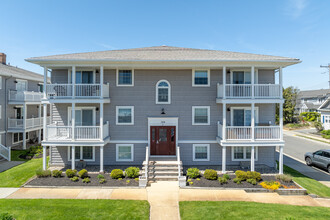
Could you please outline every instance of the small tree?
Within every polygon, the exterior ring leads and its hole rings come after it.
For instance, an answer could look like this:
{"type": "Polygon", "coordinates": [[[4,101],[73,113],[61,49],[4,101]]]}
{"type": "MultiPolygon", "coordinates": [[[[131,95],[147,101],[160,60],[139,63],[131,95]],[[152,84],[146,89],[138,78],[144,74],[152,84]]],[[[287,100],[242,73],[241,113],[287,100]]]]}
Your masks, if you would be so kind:
{"type": "Polygon", "coordinates": [[[298,89],[291,86],[286,88],[283,91],[283,97],[285,101],[284,100],[283,109],[283,122],[286,123],[292,123],[294,122],[295,114],[295,110],[297,99],[298,94],[299,90],[298,89]]]}

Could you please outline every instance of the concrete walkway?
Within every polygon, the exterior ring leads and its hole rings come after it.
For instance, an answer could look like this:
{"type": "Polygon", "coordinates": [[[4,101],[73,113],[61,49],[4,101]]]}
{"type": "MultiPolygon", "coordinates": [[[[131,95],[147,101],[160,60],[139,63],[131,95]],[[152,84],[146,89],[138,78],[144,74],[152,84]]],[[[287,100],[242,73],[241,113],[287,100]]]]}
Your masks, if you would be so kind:
{"type": "Polygon", "coordinates": [[[25,162],[26,161],[1,161],[0,164],[0,173],[7,170],[12,168],[25,162]]]}

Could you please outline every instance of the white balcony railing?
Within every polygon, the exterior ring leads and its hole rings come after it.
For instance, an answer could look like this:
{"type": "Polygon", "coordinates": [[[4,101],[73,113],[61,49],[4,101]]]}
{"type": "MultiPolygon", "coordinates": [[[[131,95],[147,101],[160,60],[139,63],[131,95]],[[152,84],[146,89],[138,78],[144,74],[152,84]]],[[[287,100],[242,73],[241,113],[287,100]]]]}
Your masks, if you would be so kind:
{"type": "Polygon", "coordinates": [[[41,99],[43,94],[40,92],[26,91],[22,91],[10,90],[8,100],[11,101],[29,102],[41,102],[41,99]]]}
{"type": "Polygon", "coordinates": [[[73,141],[75,140],[80,141],[96,141],[101,140],[101,135],[103,139],[104,139],[109,136],[109,124],[107,121],[103,126],[103,132],[102,136],[100,133],[101,131],[100,126],[76,126],[74,132],[74,139],[73,137],[72,130],[72,126],[66,126],[48,125],[46,129],[46,140],[49,141],[64,141],[62,140],[73,141]]]}
{"type": "MultiPolygon", "coordinates": [[[[280,126],[255,126],[254,129],[254,137],[252,137],[252,127],[250,126],[226,126],[225,129],[225,133],[226,137],[225,140],[256,140],[280,140],[281,136],[281,131],[280,126]]],[[[219,137],[223,140],[224,140],[223,135],[222,136],[224,127],[219,121],[218,124],[218,137],[219,137]]]]}
{"type": "MultiPolygon", "coordinates": [[[[253,98],[252,95],[252,89],[254,89],[254,98],[281,98],[281,88],[279,84],[257,84],[253,85],[249,84],[226,84],[225,87],[225,97],[228,98],[253,98]]],[[[218,98],[222,98],[224,97],[223,90],[223,84],[218,83],[217,88],[217,96],[218,98]]]]}
{"type": "MultiPolygon", "coordinates": [[[[32,118],[26,119],[25,124],[25,129],[28,129],[42,127],[43,125],[43,117],[39,118],[32,118]]],[[[16,119],[8,118],[8,129],[24,129],[24,119],[16,119]]],[[[50,117],[47,117],[47,124],[50,124],[50,117]]]]}
{"type": "MultiPolygon", "coordinates": [[[[76,98],[100,98],[101,96],[101,84],[47,84],[46,89],[47,97],[51,99],[72,98],[73,94],[73,87],[74,89],[76,98]]],[[[105,98],[109,97],[109,84],[104,84],[103,87],[103,97],[105,98]]]]}
{"type": "Polygon", "coordinates": [[[11,147],[8,147],[8,148],[1,144],[0,145],[0,156],[1,156],[6,159],[6,160],[11,161],[11,147]]]}

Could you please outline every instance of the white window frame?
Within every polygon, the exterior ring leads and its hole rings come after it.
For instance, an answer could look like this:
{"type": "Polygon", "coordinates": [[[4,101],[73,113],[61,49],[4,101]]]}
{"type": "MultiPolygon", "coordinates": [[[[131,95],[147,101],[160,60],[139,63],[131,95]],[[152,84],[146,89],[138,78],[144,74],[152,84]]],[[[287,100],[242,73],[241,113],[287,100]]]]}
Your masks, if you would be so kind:
{"type": "Polygon", "coordinates": [[[124,69],[120,68],[122,69],[116,69],[116,86],[119,87],[133,87],[134,85],[134,69],[126,68],[128,69],[124,69]],[[132,83],[130,84],[119,84],[119,71],[122,70],[131,70],[132,76],[132,83]]]}
{"type": "MultiPolygon", "coordinates": [[[[250,107],[230,107],[230,113],[231,121],[230,121],[232,126],[233,126],[234,118],[234,110],[248,110],[252,111],[252,108],[250,107]]],[[[258,124],[259,122],[259,107],[255,107],[255,113],[256,111],[255,120],[255,124],[258,124]]],[[[245,118],[245,115],[244,116],[245,118]]]]}
{"type": "Polygon", "coordinates": [[[210,69],[192,69],[192,87],[210,87],[210,80],[211,82],[210,73],[210,69]],[[197,71],[207,71],[208,84],[203,85],[195,84],[195,72],[197,71]]]}
{"type": "Polygon", "coordinates": [[[26,136],[27,134],[26,143],[29,139],[29,132],[16,132],[14,133],[12,133],[12,144],[16,144],[23,143],[23,141],[24,137],[22,140],[19,140],[19,133],[23,133],[24,136],[24,133],[25,133],[26,136]],[[14,134],[17,134],[18,136],[18,142],[14,142],[14,134]]]}
{"type": "MultiPolygon", "coordinates": [[[[96,126],[96,107],[89,107],[85,106],[87,107],[83,106],[82,107],[78,106],[80,107],[75,107],[75,110],[93,110],[93,126],[96,126]]],[[[70,105],[68,108],[68,117],[67,126],[71,126],[72,124],[71,125],[72,119],[72,108],[70,105]]]]}
{"type": "MultiPolygon", "coordinates": [[[[75,158],[75,161],[80,161],[82,160],[88,162],[94,162],[95,160],[95,146],[92,146],[93,150],[93,158],[91,159],[83,159],[83,147],[92,147],[90,146],[74,146],[76,147],[80,147],[80,158],[75,158]]],[[[70,152],[72,148],[71,146],[69,147],[68,148],[68,161],[72,161],[72,159],[70,159],[70,152]]]]}
{"type": "MultiPolygon", "coordinates": [[[[249,69],[243,68],[245,69],[238,69],[234,68],[236,69],[231,69],[230,72],[230,83],[233,84],[233,73],[236,72],[244,72],[244,74],[247,72],[251,72],[251,68],[249,69]]],[[[259,69],[255,68],[255,84],[258,84],[259,83],[258,70],[259,69]]],[[[252,83],[251,81],[251,84],[245,84],[247,85],[251,85],[252,83]]]]}
{"type": "MultiPolygon", "coordinates": [[[[16,79],[17,82],[24,82],[26,83],[26,90],[25,91],[29,90],[28,89],[28,81],[26,80],[20,79],[16,79]]],[[[18,83],[16,83],[16,85],[15,86],[17,92],[18,90],[18,88],[17,87],[18,83]]]]}
{"type": "MultiPolygon", "coordinates": [[[[247,147],[251,148],[251,146],[233,146],[231,147],[232,157],[232,161],[251,161],[251,158],[246,158],[246,148],[249,148],[247,147]],[[243,159],[235,159],[234,156],[234,151],[235,147],[243,147],[243,159]]],[[[255,146],[255,152],[256,156],[255,161],[258,161],[258,148],[259,147],[255,146]]]]}
{"type": "MultiPolygon", "coordinates": [[[[97,83],[96,82],[96,70],[94,69],[76,69],[76,74],[77,72],[88,71],[93,71],[93,84],[97,83]]],[[[72,69],[68,69],[68,82],[69,84],[73,84],[72,79],[72,75],[71,77],[72,73],[72,69]]]]}
{"type": "Polygon", "coordinates": [[[198,161],[196,162],[201,161],[210,161],[210,144],[193,144],[193,161],[198,161]],[[205,159],[196,159],[195,156],[196,156],[195,153],[195,148],[198,147],[202,147],[200,146],[208,148],[207,149],[207,158],[205,159]]]}
{"type": "Polygon", "coordinates": [[[134,106],[116,106],[116,125],[134,125],[134,106]],[[131,122],[129,123],[120,123],[118,120],[118,118],[119,114],[118,114],[120,109],[131,109],[131,122]]]}
{"type": "Polygon", "coordinates": [[[171,85],[167,80],[161,79],[163,80],[159,80],[156,84],[156,104],[171,104],[171,85]],[[159,84],[162,82],[166,82],[168,85],[168,101],[166,102],[159,102],[158,98],[159,90],[159,84]]]}
{"type": "Polygon", "coordinates": [[[121,162],[130,162],[134,161],[134,144],[116,144],[116,161],[121,162]],[[118,154],[120,146],[121,147],[123,146],[130,146],[131,148],[131,159],[120,159],[118,154]]]}
{"type": "Polygon", "coordinates": [[[210,125],[210,106],[192,106],[192,125],[210,125]],[[206,123],[195,123],[195,109],[199,109],[200,108],[205,108],[207,109],[208,117],[208,122],[206,123]]]}

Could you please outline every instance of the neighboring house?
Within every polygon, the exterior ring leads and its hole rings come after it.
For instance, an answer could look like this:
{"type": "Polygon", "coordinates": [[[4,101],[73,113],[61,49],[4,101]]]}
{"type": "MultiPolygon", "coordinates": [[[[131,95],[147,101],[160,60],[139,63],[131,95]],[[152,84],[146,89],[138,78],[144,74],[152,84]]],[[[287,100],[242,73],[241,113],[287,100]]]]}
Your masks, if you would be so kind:
{"type": "Polygon", "coordinates": [[[324,101],[329,97],[330,97],[330,89],[322,89],[318,90],[313,90],[299,91],[297,99],[296,112],[299,114],[303,112],[319,112],[319,108],[324,101]]]}
{"type": "Polygon", "coordinates": [[[43,83],[43,76],[39,74],[32,72],[6,64],[6,56],[4,53],[0,53],[0,135],[0,142],[1,140],[0,155],[8,158],[7,151],[9,147],[14,147],[26,149],[27,143],[37,142],[41,142],[42,125],[43,121],[41,110],[42,107],[41,102],[43,83]]]}
{"type": "MultiPolygon", "coordinates": [[[[52,124],[45,127],[45,134],[42,144],[46,153],[46,146],[51,148],[50,166],[69,165],[73,168],[83,163],[100,166],[100,172],[104,172],[104,165],[141,166],[145,160],[153,161],[160,157],[173,158],[186,166],[221,165],[222,171],[226,173],[226,166],[239,166],[242,162],[250,164],[250,169],[254,170],[256,166],[261,165],[274,168],[276,160],[280,161],[280,173],[283,173],[283,115],[280,113],[280,125],[275,124],[276,103],[283,109],[282,86],[282,68],[299,63],[300,59],[243,53],[163,46],[96,52],[59,55],[30,58],[26,60],[44,67],[45,78],[51,69],[51,83],[45,85],[44,104],[52,103],[52,124]],[[279,84],[275,83],[275,71],[279,72],[279,84]],[[280,150],[280,158],[276,158],[276,145],[280,150]]],[[[46,156],[42,167],[46,170],[46,156]]]]}
{"type": "Polygon", "coordinates": [[[321,114],[321,123],[323,124],[323,128],[326,130],[329,130],[330,128],[330,98],[328,98],[328,99],[324,101],[320,107],[319,106],[318,110],[321,114]]]}

